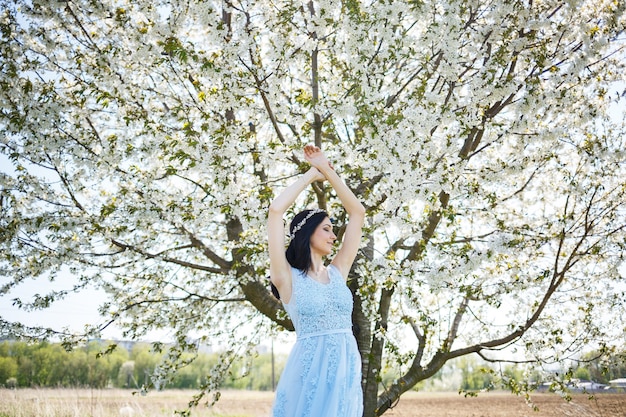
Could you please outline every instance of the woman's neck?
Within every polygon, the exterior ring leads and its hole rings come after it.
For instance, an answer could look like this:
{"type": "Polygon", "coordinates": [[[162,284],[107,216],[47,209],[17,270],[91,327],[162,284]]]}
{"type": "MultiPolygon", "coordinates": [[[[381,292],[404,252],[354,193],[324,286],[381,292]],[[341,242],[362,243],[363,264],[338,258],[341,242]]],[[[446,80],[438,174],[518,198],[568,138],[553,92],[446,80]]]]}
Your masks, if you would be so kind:
{"type": "Polygon", "coordinates": [[[322,258],[320,257],[316,259],[316,258],[312,257],[311,261],[311,265],[309,268],[309,272],[310,272],[314,274],[318,274],[324,271],[325,270],[325,266],[322,258]]]}
{"type": "Polygon", "coordinates": [[[307,275],[312,278],[312,279],[321,283],[328,283],[330,279],[329,276],[328,271],[324,264],[321,261],[317,263],[313,263],[307,272],[307,275]]]}

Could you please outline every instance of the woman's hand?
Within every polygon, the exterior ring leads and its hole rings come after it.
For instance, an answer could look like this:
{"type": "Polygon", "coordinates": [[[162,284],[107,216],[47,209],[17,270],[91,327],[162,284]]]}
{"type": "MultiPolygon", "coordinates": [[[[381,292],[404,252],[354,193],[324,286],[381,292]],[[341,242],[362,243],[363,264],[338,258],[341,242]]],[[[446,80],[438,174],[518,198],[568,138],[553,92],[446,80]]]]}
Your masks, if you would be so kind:
{"type": "Polygon", "coordinates": [[[316,167],[312,166],[307,173],[313,176],[312,182],[317,181],[323,182],[326,178],[316,167]]]}
{"type": "Polygon", "coordinates": [[[329,161],[326,156],[321,149],[316,146],[312,145],[306,145],[304,148],[305,159],[323,175],[324,170],[329,169],[327,168],[333,169],[332,165],[329,161]]]}

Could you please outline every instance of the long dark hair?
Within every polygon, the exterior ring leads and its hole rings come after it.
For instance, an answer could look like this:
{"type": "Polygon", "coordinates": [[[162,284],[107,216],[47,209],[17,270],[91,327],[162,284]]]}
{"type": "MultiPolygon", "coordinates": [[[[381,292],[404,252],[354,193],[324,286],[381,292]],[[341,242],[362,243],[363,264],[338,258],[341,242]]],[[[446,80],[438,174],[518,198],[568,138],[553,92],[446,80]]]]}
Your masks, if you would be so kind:
{"type": "MultiPolygon", "coordinates": [[[[305,273],[306,273],[311,266],[310,239],[313,233],[317,227],[328,215],[326,211],[318,209],[307,209],[300,212],[294,216],[290,224],[289,230],[291,239],[285,253],[288,263],[293,267],[305,273]]],[[[270,282],[271,290],[275,297],[280,299],[277,288],[270,282]]]]}
{"type": "Polygon", "coordinates": [[[286,256],[287,260],[291,266],[298,269],[305,274],[311,266],[310,239],[316,228],[329,215],[324,211],[319,209],[313,210],[307,209],[295,215],[290,224],[290,235],[291,239],[286,251],[286,256]]]}

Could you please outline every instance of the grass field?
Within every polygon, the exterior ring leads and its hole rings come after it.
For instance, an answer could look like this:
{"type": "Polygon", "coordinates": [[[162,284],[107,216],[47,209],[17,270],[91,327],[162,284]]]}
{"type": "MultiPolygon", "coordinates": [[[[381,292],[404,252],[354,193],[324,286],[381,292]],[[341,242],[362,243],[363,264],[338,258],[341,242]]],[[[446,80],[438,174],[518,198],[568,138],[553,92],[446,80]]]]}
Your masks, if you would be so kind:
{"type": "MultiPolygon", "coordinates": [[[[559,417],[567,416],[578,417],[626,417],[626,394],[601,394],[591,398],[582,394],[574,395],[572,401],[567,402],[555,394],[537,393],[531,398],[539,410],[535,411],[522,398],[506,393],[484,393],[475,398],[466,398],[455,393],[419,393],[411,392],[404,395],[396,406],[383,415],[387,417],[559,417]]],[[[0,389],[0,417],[172,417],[175,409],[184,409],[195,391],[168,390],[161,392],[151,392],[146,396],[132,395],[132,391],[118,390],[59,389],[22,389],[16,390],[0,389]]],[[[273,399],[272,392],[224,391],[219,402],[211,408],[203,407],[193,410],[191,415],[197,417],[268,417],[273,399]]]]}

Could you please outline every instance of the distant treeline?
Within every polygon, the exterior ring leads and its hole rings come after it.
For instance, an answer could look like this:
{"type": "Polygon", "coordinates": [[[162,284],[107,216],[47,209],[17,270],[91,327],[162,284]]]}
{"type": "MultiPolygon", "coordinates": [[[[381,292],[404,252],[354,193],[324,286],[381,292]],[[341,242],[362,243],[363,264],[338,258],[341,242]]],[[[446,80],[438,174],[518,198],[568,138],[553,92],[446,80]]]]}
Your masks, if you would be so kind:
{"type": "MultiPolygon", "coordinates": [[[[139,388],[143,385],[149,385],[150,378],[161,359],[161,353],[154,353],[149,343],[135,343],[128,350],[120,345],[108,354],[101,354],[111,344],[103,341],[92,341],[83,347],[67,352],[61,344],[44,342],[33,344],[15,341],[2,341],[0,345],[0,387],[46,387],[139,388]]],[[[259,390],[271,390],[273,386],[271,353],[257,355],[251,363],[234,363],[228,377],[223,384],[223,388],[259,390]]],[[[198,388],[220,359],[217,353],[199,353],[192,365],[182,368],[168,384],[166,388],[198,388]]],[[[274,381],[278,379],[286,358],[282,355],[275,357],[274,381]]]]}
{"type": "MultiPolygon", "coordinates": [[[[103,388],[109,387],[138,389],[150,385],[151,377],[162,358],[162,353],[155,352],[149,343],[117,343],[117,347],[108,353],[102,354],[115,342],[93,341],[80,348],[66,351],[61,344],[43,342],[35,344],[13,341],[0,341],[0,387],[80,387],[103,388]]],[[[527,379],[539,384],[555,376],[563,381],[572,378],[606,384],[609,380],[626,377],[626,356],[623,352],[600,360],[597,351],[586,355],[571,368],[549,372],[534,371],[529,377],[528,371],[511,364],[499,367],[474,357],[463,357],[449,363],[430,379],[419,384],[416,388],[423,391],[473,390],[511,388],[511,384],[527,379]]],[[[279,378],[286,360],[286,355],[277,355],[272,359],[271,353],[259,353],[250,360],[234,362],[222,384],[223,389],[272,390],[279,378]]],[[[191,364],[180,369],[164,388],[193,389],[200,387],[220,360],[220,354],[200,352],[191,364]]],[[[386,366],[381,376],[381,386],[387,386],[404,371],[394,366],[386,366]]]]}

